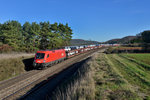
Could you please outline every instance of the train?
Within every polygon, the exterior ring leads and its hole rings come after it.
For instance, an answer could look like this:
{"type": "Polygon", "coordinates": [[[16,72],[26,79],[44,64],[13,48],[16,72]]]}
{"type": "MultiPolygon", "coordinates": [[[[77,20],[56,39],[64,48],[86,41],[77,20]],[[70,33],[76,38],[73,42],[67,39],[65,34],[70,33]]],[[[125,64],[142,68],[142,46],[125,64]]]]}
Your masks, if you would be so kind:
{"type": "Polygon", "coordinates": [[[36,52],[33,63],[33,67],[36,69],[41,69],[54,65],[52,64],[56,64],[65,60],[74,56],[88,51],[91,50],[103,47],[104,46],[106,45],[97,44],[93,44],[95,45],[91,45],[75,46],[67,46],[61,49],[51,50],[41,50],[36,52]]]}
{"type": "Polygon", "coordinates": [[[66,59],[66,53],[64,49],[60,49],[56,50],[44,50],[38,51],[36,52],[33,64],[34,68],[44,68],[48,66],[50,66],[54,64],[62,61],[66,59]]]}

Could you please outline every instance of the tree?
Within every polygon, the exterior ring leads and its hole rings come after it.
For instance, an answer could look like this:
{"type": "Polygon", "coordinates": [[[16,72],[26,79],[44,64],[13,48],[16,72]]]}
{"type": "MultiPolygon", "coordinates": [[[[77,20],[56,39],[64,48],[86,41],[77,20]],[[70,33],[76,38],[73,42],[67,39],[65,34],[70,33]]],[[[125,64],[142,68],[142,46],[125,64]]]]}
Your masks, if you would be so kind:
{"type": "Polygon", "coordinates": [[[40,42],[39,43],[40,39],[39,41],[40,37],[39,39],[40,35],[40,25],[35,22],[34,21],[31,25],[29,22],[26,22],[23,26],[23,30],[24,42],[25,46],[24,44],[26,50],[27,47],[28,50],[26,51],[33,51],[38,50],[40,42]]]}
{"type": "Polygon", "coordinates": [[[58,26],[58,30],[61,37],[63,41],[64,45],[65,46],[70,44],[70,41],[72,37],[71,35],[73,34],[71,28],[67,25],[69,24],[64,25],[60,23],[58,26]]]}
{"type": "Polygon", "coordinates": [[[58,23],[55,22],[53,25],[52,23],[50,28],[52,32],[57,33],[58,33],[58,23]]]}
{"type": "Polygon", "coordinates": [[[133,44],[134,43],[142,43],[143,41],[141,35],[141,33],[137,34],[135,39],[128,41],[133,44]]]}
{"type": "Polygon", "coordinates": [[[35,23],[37,22],[33,22],[30,24],[29,22],[25,22],[22,27],[21,24],[17,21],[8,21],[3,24],[0,24],[0,45],[6,44],[11,47],[13,47],[13,50],[19,50],[26,51],[30,52],[35,51],[39,49],[48,49],[59,48],[63,46],[69,45],[70,41],[72,37],[71,35],[73,34],[72,31],[72,30],[68,25],[67,23],[66,25],[59,23],[59,24],[55,22],[54,24],[50,24],[50,22],[40,22],[40,24],[35,23]]]}
{"type": "Polygon", "coordinates": [[[20,23],[16,21],[7,21],[9,22],[5,22],[1,27],[1,37],[3,44],[7,44],[13,47],[15,49],[13,50],[18,50],[19,48],[22,44],[22,28],[20,23]]]}
{"type": "Polygon", "coordinates": [[[34,50],[37,50],[39,48],[40,42],[40,25],[35,22],[34,21],[31,25],[30,32],[29,32],[32,37],[31,36],[32,40],[32,45],[34,50]]]}
{"type": "Polygon", "coordinates": [[[41,27],[40,34],[40,49],[51,49],[51,47],[49,47],[50,43],[49,45],[51,37],[53,37],[53,33],[51,31],[50,27],[50,23],[48,22],[40,22],[40,29],[41,27]]]}
{"type": "Polygon", "coordinates": [[[1,30],[2,24],[0,22],[0,47],[3,43],[3,35],[1,31],[2,29],[1,30]]]}
{"type": "Polygon", "coordinates": [[[32,42],[31,37],[29,31],[30,33],[31,24],[29,22],[25,22],[23,25],[22,29],[23,31],[23,49],[26,51],[32,51],[30,49],[32,44],[30,43],[32,42]]]}
{"type": "Polygon", "coordinates": [[[150,31],[148,30],[149,31],[145,31],[141,33],[141,36],[144,43],[150,43],[150,31]]]}

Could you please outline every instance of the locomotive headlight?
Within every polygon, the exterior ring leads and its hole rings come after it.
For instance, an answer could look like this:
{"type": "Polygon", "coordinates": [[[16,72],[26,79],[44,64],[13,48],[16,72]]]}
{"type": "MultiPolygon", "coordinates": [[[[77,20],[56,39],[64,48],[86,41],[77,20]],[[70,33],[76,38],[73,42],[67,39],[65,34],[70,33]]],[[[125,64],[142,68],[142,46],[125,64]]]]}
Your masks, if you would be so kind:
{"type": "Polygon", "coordinates": [[[43,62],[45,63],[45,59],[43,62]]]}

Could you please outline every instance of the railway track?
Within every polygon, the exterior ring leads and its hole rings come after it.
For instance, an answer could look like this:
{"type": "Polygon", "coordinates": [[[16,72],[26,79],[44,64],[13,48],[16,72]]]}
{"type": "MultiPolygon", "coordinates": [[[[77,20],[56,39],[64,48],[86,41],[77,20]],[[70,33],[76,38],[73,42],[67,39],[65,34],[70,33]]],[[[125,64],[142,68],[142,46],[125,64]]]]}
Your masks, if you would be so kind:
{"type": "MultiPolygon", "coordinates": [[[[53,66],[48,68],[44,70],[35,70],[28,72],[16,77],[9,80],[3,81],[5,82],[0,82],[0,99],[5,100],[11,100],[16,99],[22,96],[24,97],[29,95],[31,93],[35,91],[31,91],[29,93],[29,89],[30,90],[34,87],[35,87],[35,85],[41,82],[42,81],[44,81],[43,83],[39,84],[39,86],[37,86],[37,88],[38,88],[47,83],[47,81],[45,82],[44,80],[47,80],[48,77],[52,76],[59,73],[63,70],[75,63],[82,60],[82,59],[95,52],[99,50],[100,49],[96,49],[96,50],[89,51],[85,53],[79,55],[72,58],[68,59],[65,61],[53,66]],[[25,94],[27,95],[24,95],[25,94]]],[[[36,89],[32,89],[35,90],[36,90],[36,89]]]]}

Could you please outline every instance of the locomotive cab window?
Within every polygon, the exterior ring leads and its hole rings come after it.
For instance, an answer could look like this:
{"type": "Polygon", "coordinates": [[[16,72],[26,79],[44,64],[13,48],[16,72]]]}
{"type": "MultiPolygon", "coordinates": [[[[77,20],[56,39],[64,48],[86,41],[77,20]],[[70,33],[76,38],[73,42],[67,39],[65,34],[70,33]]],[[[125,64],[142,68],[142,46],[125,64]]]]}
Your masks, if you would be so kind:
{"type": "Polygon", "coordinates": [[[37,53],[36,55],[36,59],[44,59],[45,53],[37,53]]]}
{"type": "Polygon", "coordinates": [[[47,56],[48,59],[49,55],[49,53],[47,56]]]}

